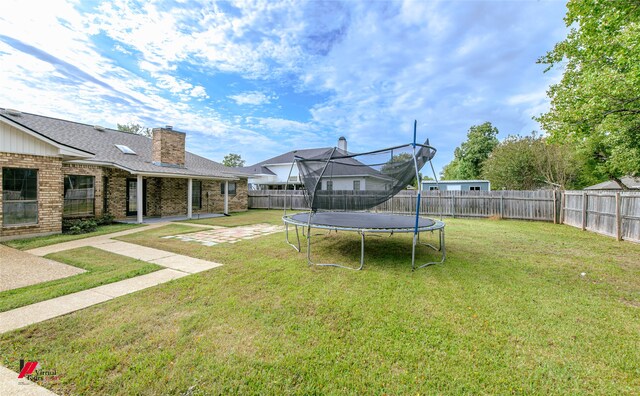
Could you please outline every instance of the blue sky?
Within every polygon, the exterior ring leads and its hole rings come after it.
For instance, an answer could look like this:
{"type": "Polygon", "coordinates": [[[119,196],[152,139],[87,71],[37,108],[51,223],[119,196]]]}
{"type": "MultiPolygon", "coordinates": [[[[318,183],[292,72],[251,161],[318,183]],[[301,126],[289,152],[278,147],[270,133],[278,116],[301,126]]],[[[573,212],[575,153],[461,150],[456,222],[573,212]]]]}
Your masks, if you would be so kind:
{"type": "Polygon", "coordinates": [[[429,140],[439,151],[433,163],[438,171],[453,158],[453,150],[464,140],[469,127],[490,120],[500,131],[500,137],[540,130],[531,117],[548,109],[547,88],[561,77],[558,70],[546,74],[536,60],[566,36],[564,1],[215,1],[183,0],[149,1],[4,0],[0,4],[0,106],[107,127],[132,122],[151,127],[169,125],[187,133],[187,149],[219,162],[229,152],[239,153],[248,165],[296,148],[335,146],[338,136],[346,136],[350,151],[365,151],[411,142],[413,120],[418,119],[418,137],[429,140]]]}

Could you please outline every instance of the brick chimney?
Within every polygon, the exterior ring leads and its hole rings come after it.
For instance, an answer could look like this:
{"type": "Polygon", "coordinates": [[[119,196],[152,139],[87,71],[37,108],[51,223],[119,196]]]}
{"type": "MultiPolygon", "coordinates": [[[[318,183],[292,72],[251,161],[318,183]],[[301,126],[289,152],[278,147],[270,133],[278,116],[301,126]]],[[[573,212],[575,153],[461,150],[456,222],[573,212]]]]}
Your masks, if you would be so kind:
{"type": "Polygon", "coordinates": [[[347,142],[345,137],[341,136],[338,140],[338,148],[346,152],[347,152],[347,142]]]}
{"type": "Polygon", "coordinates": [[[167,126],[163,128],[155,128],[152,130],[153,150],[152,160],[154,164],[164,166],[184,167],[185,163],[185,133],[172,130],[172,126],[167,126]]]}

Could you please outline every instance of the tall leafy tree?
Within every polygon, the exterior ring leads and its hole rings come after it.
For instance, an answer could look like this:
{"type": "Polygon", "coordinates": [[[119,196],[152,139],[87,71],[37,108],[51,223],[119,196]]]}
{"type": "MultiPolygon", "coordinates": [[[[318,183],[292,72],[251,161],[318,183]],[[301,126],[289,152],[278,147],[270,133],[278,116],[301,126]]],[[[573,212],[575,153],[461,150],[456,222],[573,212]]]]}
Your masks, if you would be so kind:
{"type": "Polygon", "coordinates": [[[489,180],[494,189],[527,190],[542,188],[559,188],[576,187],[581,164],[575,150],[570,146],[551,143],[533,133],[532,135],[523,137],[517,136],[509,136],[495,148],[483,166],[483,177],[489,180]]]}
{"type": "Polygon", "coordinates": [[[481,177],[483,164],[487,159],[492,151],[499,143],[497,136],[499,130],[489,122],[470,127],[467,136],[467,140],[454,150],[454,159],[443,170],[443,178],[448,180],[457,179],[466,180],[473,179],[477,179],[481,177]]]}
{"type": "Polygon", "coordinates": [[[239,154],[230,153],[225,156],[222,162],[224,166],[233,167],[241,167],[245,165],[245,161],[243,160],[239,154]]]}
{"type": "Polygon", "coordinates": [[[594,166],[593,171],[596,175],[618,181],[622,175],[640,175],[640,45],[640,2],[628,0],[622,1],[594,0],[570,0],[567,5],[568,11],[564,20],[570,29],[567,37],[538,61],[549,66],[547,70],[560,67],[564,69],[562,80],[557,84],[551,86],[548,92],[551,102],[550,110],[536,119],[555,140],[570,142],[587,155],[594,166]]]}
{"type": "Polygon", "coordinates": [[[130,133],[137,134],[148,137],[151,137],[152,133],[150,128],[142,126],[142,125],[131,122],[126,124],[117,124],[117,129],[120,131],[130,133]]]}

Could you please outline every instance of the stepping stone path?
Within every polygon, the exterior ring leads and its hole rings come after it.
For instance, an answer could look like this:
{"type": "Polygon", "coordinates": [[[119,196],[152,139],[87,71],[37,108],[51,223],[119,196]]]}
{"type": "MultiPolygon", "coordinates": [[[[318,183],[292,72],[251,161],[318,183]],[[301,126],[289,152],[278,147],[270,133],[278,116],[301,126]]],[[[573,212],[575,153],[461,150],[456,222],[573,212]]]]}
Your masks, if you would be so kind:
{"type": "Polygon", "coordinates": [[[173,236],[168,236],[162,237],[168,239],[176,239],[187,242],[196,242],[206,246],[213,246],[222,243],[236,243],[243,240],[247,240],[266,235],[283,232],[285,227],[281,226],[268,224],[254,224],[256,225],[232,227],[218,227],[186,234],[182,234],[173,236]]]}

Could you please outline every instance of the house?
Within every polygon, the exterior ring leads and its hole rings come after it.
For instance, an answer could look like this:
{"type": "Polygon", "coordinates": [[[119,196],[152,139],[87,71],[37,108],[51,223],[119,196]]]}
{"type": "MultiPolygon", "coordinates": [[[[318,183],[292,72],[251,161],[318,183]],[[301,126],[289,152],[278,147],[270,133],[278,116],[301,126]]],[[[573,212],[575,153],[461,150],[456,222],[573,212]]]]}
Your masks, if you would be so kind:
{"type": "MultiPolygon", "coordinates": [[[[584,188],[586,190],[622,190],[619,184],[614,181],[608,181],[584,188]]],[[[626,176],[628,177],[621,177],[620,179],[622,183],[630,189],[640,189],[640,177],[632,177],[626,176]]]]}
{"type": "MultiPolygon", "coordinates": [[[[329,147],[320,148],[293,150],[250,166],[239,168],[243,171],[249,173],[249,189],[262,190],[282,190],[286,187],[295,190],[304,188],[297,166],[292,166],[296,157],[305,158],[319,158],[330,153],[333,148],[329,147]]],[[[336,164],[330,167],[320,190],[361,191],[375,189],[387,189],[389,182],[388,178],[373,168],[361,163],[354,159],[344,159],[341,164],[336,164]],[[330,173],[331,177],[327,177],[330,173]]],[[[347,140],[341,136],[338,140],[337,151],[342,154],[347,154],[347,140]]]]}
{"type": "Polygon", "coordinates": [[[443,191],[491,191],[490,181],[486,180],[442,180],[438,182],[431,180],[423,180],[422,185],[423,191],[431,191],[439,189],[443,191]]]}
{"type": "Polygon", "coordinates": [[[60,233],[63,218],[100,216],[108,212],[117,219],[131,218],[142,224],[145,217],[159,217],[181,215],[191,218],[194,214],[248,210],[247,174],[191,153],[185,150],[185,134],[174,130],[170,126],[154,129],[152,138],[96,126],[0,108],[0,175],[1,179],[0,210],[2,217],[0,240],[26,236],[60,233]]]}

